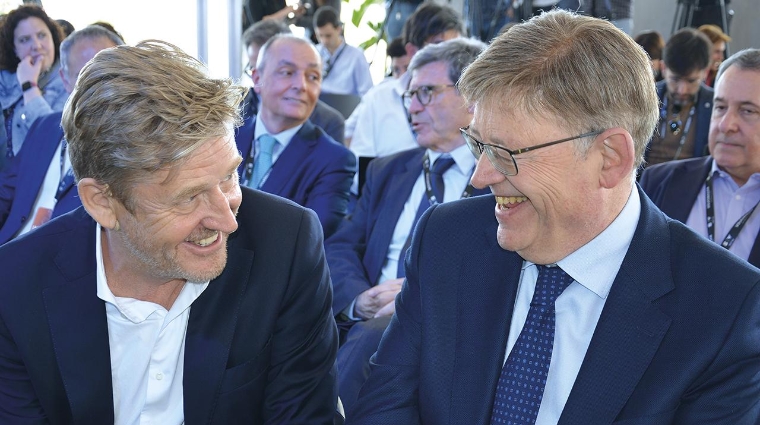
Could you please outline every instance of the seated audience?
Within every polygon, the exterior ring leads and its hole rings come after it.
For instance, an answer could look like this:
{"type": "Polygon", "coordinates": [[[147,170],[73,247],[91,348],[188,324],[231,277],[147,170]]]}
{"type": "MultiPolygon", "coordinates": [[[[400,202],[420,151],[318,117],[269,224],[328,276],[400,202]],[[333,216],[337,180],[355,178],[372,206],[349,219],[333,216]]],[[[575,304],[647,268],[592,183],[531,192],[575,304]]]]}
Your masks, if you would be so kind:
{"type": "Polygon", "coordinates": [[[410,65],[411,79],[410,88],[404,95],[420,147],[377,159],[369,165],[367,182],[355,210],[341,224],[338,231],[326,241],[325,247],[334,289],[333,308],[341,329],[348,332],[337,358],[339,393],[347,413],[353,408],[359,390],[368,375],[369,358],[376,351],[380,338],[394,311],[393,304],[404,280],[403,257],[416,220],[431,205],[488,192],[472,188],[469,184],[475,162],[458,129],[469,124],[472,116],[455,86],[463,69],[486,47],[481,41],[459,38],[423,48],[415,55],[410,65]]]}
{"type": "Polygon", "coordinates": [[[0,423],[5,424],[321,424],[332,424],[336,408],[334,362],[338,341],[330,306],[331,290],[319,223],[312,212],[289,201],[239,186],[236,169],[242,159],[232,139],[244,88],[227,79],[211,79],[200,62],[165,42],[151,41],[103,50],[84,68],[63,114],[62,121],[83,206],[0,247],[0,423]]]}
{"type": "MultiPolygon", "coordinates": [[[[264,20],[249,27],[243,34],[242,39],[246,54],[249,60],[247,72],[251,73],[255,67],[260,49],[269,39],[278,34],[291,34],[290,29],[285,25],[275,20],[264,20]]],[[[340,143],[344,142],[345,120],[340,112],[323,102],[318,100],[309,118],[312,123],[322,128],[327,134],[340,143]]],[[[243,103],[243,119],[247,120],[257,114],[260,108],[260,101],[255,90],[249,90],[243,103]]]]}
{"type": "Polygon", "coordinates": [[[760,199],[760,49],[749,49],[737,53],[724,62],[717,75],[715,90],[715,101],[710,125],[709,142],[710,156],[671,162],[647,168],[641,176],[641,186],[654,202],[669,216],[686,224],[694,230],[756,266],[760,267],[760,215],[755,211],[760,199]]]}
{"type": "Polygon", "coordinates": [[[703,83],[709,68],[711,52],[711,43],[705,35],[692,28],[684,28],[673,34],[666,44],[663,54],[663,80],[657,84],[657,93],[661,103],[660,116],[657,129],[648,145],[645,158],[647,166],[672,160],[703,156],[707,154],[707,139],[714,91],[703,83]]]}
{"type": "MultiPolygon", "coordinates": [[[[67,151],[68,146],[61,127],[61,112],[54,112],[35,121],[27,135],[26,139],[16,158],[0,173],[0,245],[45,223],[50,219],[73,210],[82,205],[75,184],[73,172],[67,151]]],[[[59,72],[67,93],[73,92],[80,70],[101,50],[123,44],[122,40],[109,31],[99,26],[92,25],[73,33],[62,42],[60,48],[60,65],[59,72]]]]}
{"type": "Polygon", "coordinates": [[[725,58],[726,50],[726,43],[731,41],[731,37],[724,33],[719,26],[711,24],[706,24],[699,27],[698,30],[706,35],[710,40],[712,44],[712,50],[711,61],[707,76],[705,79],[705,84],[710,87],[713,87],[715,82],[715,77],[721,64],[725,58]]]}
{"type": "MultiPolygon", "coordinates": [[[[408,116],[402,102],[402,94],[406,91],[410,78],[407,73],[398,80],[376,86],[365,95],[349,120],[356,123],[351,134],[348,124],[346,138],[350,140],[349,148],[358,157],[374,157],[387,155],[418,146],[411,128],[408,116]]],[[[428,44],[433,44],[461,36],[464,32],[462,20],[458,13],[449,6],[429,1],[420,5],[404,24],[404,42],[407,53],[411,60],[416,52],[428,44]]],[[[353,194],[358,194],[358,182],[357,180],[351,190],[353,194]]]]}
{"type": "Polygon", "coordinates": [[[18,153],[32,124],[38,117],[62,110],[68,96],[58,72],[59,64],[59,47],[64,35],[57,23],[49,17],[42,8],[32,5],[23,5],[9,12],[0,22],[0,93],[0,104],[4,117],[4,131],[0,131],[0,170],[18,153]]]}
{"type": "Polygon", "coordinates": [[[310,41],[286,34],[279,34],[269,39],[262,47],[253,74],[254,89],[261,101],[260,113],[247,119],[236,135],[236,143],[244,159],[238,170],[243,185],[281,196],[313,210],[317,213],[326,236],[331,235],[345,215],[349,197],[349,190],[356,168],[356,159],[347,148],[338,143],[308,119],[316,104],[320,89],[322,67],[319,55],[310,41]]]}
{"type": "Polygon", "coordinates": [[[323,67],[323,78],[321,91],[325,93],[344,94],[363,96],[373,85],[369,67],[363,51],[346,43],[342,35],[343,27],[337,10],[329,6],[324,6],[319,9],[314,16],[314,25],[316,36],[319,41],[317,49],[322,59],[323,67]]]}
{"type": "Polygon", "coordinates": [[[478,161],[471,182],[477,188],[489,187],[494,196],[480,196],[430,207],[417,224],[405,260],[406,281],[396,299],[395,313],[370,364],[370,374],[345,424],[453,424],[757,424],[760,419],[760,271],[663,214],[635,184],[635,173],[658,117],[658,101],[648,58],[632,38],[606,21],[556,9],[515,26],[494,41],[463,74],[457,85],[474,112],[471,124],[461,131],[478,161]]]}

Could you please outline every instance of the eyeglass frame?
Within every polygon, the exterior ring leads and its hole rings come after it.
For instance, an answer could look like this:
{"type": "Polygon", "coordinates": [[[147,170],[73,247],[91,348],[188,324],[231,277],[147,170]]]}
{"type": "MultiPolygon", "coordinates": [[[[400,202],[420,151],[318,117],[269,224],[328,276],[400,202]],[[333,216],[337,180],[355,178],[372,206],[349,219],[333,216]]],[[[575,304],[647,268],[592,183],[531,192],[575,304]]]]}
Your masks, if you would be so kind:
{"type": "MultiPolygon", "coordinates": [[[[470,127],[469,125],[459,130],[471,152],[478,160],[484,152],[495,169],[506,176],[513,176],[517,175],[519,171],[515,157],[517,155],[566,142],[588,137],[597,136],[605,131],[603,130],[593,131],[570,137],[558,140],[522,148],[513,151],[504,147],[492,144],[483,143],[467,132],[470,127]],[[495,151],[489,148],[494,148],[502,150],[508,153],[514,167],[514,171],[513,175],[495,162],[499,162],[493,158],[496,156],[495,151]]],[[[504,158],[499,155],[498,158],[504,158]]]]}
{"type": "Polygon", "coordinates": [[[422,85],[412,90],[406,90],[402,95],[402,103],[407,110],[411,107],[412,96],[415,96],[419,102],[423,106],[427,106],[432,102],[434,93],[437,93],[436,89],[447,88],[455,88],[457,84],[442,84],[438,85],[422,85]],[[429,92],[429,98],[425,103],[420,96],[420,91],[424,89],[429,92]]]}

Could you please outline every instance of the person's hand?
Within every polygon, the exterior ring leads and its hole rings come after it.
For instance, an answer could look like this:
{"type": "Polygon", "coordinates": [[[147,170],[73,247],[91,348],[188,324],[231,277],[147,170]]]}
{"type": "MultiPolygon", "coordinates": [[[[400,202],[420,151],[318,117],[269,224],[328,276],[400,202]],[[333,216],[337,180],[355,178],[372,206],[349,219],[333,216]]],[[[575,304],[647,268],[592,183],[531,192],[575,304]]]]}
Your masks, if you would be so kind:
{"type": "Polygon", "coordinates": [[[30,55],[21,59],[17,68],[16,75],[19,84],[23,84],[25,82],[32,82],[37,83],[41,70],[43,59],[39,57],[35,59],[30,55]]]}
{"type": "Polygon", "coordinates": [[[366,320],[371,318],[378,317],[377,314],[389,304],[393,304],[396,296],[400,291],[404,278],[399,278],[386,281],[361,293],[357,298],[354,308],[354,314],[359,317],[366,320]]]}
{"type": "Polygon", "coordinates": [[[393,315],[395,312],[395,300],[391,301],[383,307],[375,314],[374,318],[376,318],[393,315]]]}

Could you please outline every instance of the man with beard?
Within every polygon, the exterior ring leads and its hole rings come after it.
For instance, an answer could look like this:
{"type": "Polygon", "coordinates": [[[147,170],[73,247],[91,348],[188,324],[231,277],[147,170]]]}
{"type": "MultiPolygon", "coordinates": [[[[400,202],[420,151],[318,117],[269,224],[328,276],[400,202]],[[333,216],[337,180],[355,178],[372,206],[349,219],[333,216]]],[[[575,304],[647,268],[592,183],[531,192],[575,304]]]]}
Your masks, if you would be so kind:
{"type": "Polygon", "coordinates": [[[0,318],[0,423],[148,423],[169,424],[332,423],[336,400],[332,371],[338,340],[331,312],[331,288],[322,247],[322,232],[315,214],[286,200],[239,186],[236,170],[242,160],[234,142],[234,126],[240,123],[238,107],[245,90],[227,80],[209,78],[200,62],[167,43],[152,41],[102,51],[84,68],[63,114],[62,122],[83,206],[0,247],[0,318]]]}
{"type": "Polygon", "coordinates": [[[663,80],[657,84],[657,92],[660,102],[660,117],[657,128],[648,146],[645,158],[647,166],[672,160],[703,156],[707,154],[707,139],[712,108],[713,90],[704,84],[711,61],[711,42],[704,34],[691,28],[685,28],[672,35],[666,44],[663,54],[663,80]]]}

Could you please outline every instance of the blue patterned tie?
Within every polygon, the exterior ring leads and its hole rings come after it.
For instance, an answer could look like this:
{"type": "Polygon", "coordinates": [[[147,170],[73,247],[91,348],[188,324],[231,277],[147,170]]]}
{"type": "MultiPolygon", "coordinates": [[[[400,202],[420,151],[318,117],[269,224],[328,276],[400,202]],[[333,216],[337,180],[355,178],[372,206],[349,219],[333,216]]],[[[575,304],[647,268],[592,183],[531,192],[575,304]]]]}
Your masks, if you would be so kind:
{"type": "Polygon", "coordinates": [[[253,188],[259,188],[264,177],[269,171],[272,166],[272,155],[273,149],[277,141],[275,138],[267,134],[263,134],[259,139],[260,152],[254,163],[253,174],[249,186],[253,188]]]}
{"type": "Polygon", "coordinates": [[[525,324],[503,367],[498,383],[492,414],[491,424],[534,424],[536,419],[543,395],[552,354],[555,330],[555,301],[574,279],[557,266],[549,266],[537,265],[539,272],[535,290],[525,324]]]}
{"type": "MultiPolygon", "coordinates": [[[[430,171],[431,189],[437,203],[443,202],[445,189],[443,175],[449,168],[455,164],[455,160],[449,156],[440,156],[434,163],[430,171]]],[[[405,254],[411,242],[412,232],[411,230],[399,255],[397,273],[397,277],[405,277],[405,273],[404,262],[405,254]]],[[[412,230],[424,212],[432,205],[427,193],[422,196],[421,201],[417,209],[412,228],[412,230]]]]}

